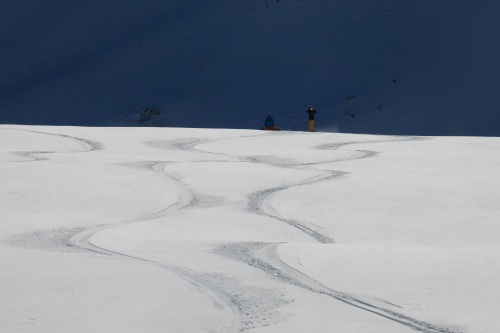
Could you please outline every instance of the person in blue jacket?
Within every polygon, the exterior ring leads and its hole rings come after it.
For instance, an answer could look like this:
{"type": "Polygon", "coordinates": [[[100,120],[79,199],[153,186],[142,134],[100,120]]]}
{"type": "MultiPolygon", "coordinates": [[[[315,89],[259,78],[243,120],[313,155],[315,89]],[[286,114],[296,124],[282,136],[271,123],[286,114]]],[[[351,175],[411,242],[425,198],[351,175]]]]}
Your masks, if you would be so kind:
{"type": "Polygon", "coordinates": [[[275,129],[274,121],[270,113],[267,116],[266,120],[265,118],[264,129],[268,130],[272,130],[275,129]]]}

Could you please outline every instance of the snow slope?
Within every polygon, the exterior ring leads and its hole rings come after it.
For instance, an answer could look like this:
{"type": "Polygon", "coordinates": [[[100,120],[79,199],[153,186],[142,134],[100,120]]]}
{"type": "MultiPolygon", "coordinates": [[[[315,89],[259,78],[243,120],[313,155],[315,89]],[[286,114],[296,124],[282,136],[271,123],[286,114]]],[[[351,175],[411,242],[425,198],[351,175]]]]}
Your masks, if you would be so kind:
{"type": "Polygon", "coordinates": [[[402,332],[477,333],[494,332],[500,325],[497,314],[500,309],[499,186],[500,140],[496,138],[381,136],[348,134],[171,128],[104,128],[16,126],[1,125],[0,130],[0,216],[0,332],[307,332],[398,333],[402,332]]]}
{"type": "Polygon", "coordinates": [[[499,99],[496,90],[500,83],[500,47],[497,41],[499,2],[494,0],[420,1],[376,0],[333,0],[329,1],[275,0],[212,1],[188,0],[167,1],[97,0],[70,2],[59,0],[3,0],[0,5],[0,123],[7,124],[114,126],[137,124],[141,110],[148,107],[157,107],[163,113],[148,123],[175,127],[260,128],[268,111],[273,114],[277,123],[284,129],[292,129],[292,114],[298,117],[297,128],[304,130],[307,124],[305,110],[310,104],[319,109],[317,127],[324,131],[391,134],[500,136],[499,99]]]}

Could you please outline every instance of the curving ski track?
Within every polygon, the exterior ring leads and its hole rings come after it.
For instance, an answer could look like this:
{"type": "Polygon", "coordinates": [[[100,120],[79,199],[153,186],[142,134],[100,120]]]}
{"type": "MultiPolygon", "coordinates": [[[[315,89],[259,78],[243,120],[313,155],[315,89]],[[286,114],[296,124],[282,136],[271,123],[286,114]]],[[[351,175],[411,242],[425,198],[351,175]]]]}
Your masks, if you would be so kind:
{"type": "Polygon", "coordinates": [[[408,327],[416,331],[428,333],[459,333],[460,331],[441,326],[431,324],[379,306],[370,303],[356,298],[348,294],[336,291],[322,284],[299,271],[289,266],[281,260],[275,249],[281,244],[253,243],[237,243],[221,245],[214,252],[226,257],[243,262],[270,275],[271,277],[281,281],[304,289],[317,294],[325,295],[349,305],[408,327]]]}
{"type": "MultiPolygon", "coordinates": [[[[285,264],[276,253],[276,248],[281,244],[249,243],[234,243],[232,244],[224,244],[217,247],[213,252],[238,261],[243,262],[264,272],[273,278],[294,285],[312,292],[328,296],[349,305],[405,326],[419,332],[432,333],[457,333],[461,331],[425,322],[385,308],[360,300],[348,294],[336,291],[321,284],[315,280],[285,264]]],[[[283,218],[274,209],[264,208],[264,203],[272,198],[275,193],[297,186],[301,186],[342,177],[344,173],[340,171],[325,171],[324,175],[305,180],[293,185],[276,187],[256,192],[248,197],[249,202],[247,211],[252,214],[267,215],[294,227],[308,235],[317,242],[324,243],[334,243],[333,239],[312,224],[306,222],[283,218]]],[[[379,152],[367,150],[355,150],[355,154],[351,156],[324,162],[286,165],[271,165],[290,168],[299,168],[312,165],[316,165],[375,157],[379,152]]],[[[317,149],[331,150],[350,145],[356,144],[424,140],[426,138],[414,137],[396,137],[390,140],[348,142],[316,146],[317,149]]],[[[262,161],[255,158],[248,158],[240,160],[255,163],[262,163],[262,161]]],[[[186,148],[190,150],[196,150],[195,145],[179,145],[178,148],[186,148]]]]}
{"type": "MultiPolygon", "coordinates": [[[[113,225],[100,226],[84,230],[77,228],[60,231],[61,237],[50,235],[51,240],[56,243],[52,250],[60,251],[66,246],[73,247],[74,251],[86,250],[95,253],[121,256],[129,260],[137,260],[143,263],[161,267],[189,282],[207,294],[215,304],[222,304],[233,309],[235,316],[232,326],[227,332],[243,332],[252,328],[261,326],[260,321],[274,308],[289,302],[285,296],[276,296],[267,305],[244,298],[237,292],[229,292],[238,284],[225,277],[200,273],[187,268],[167,266],[160,263],[99,247],[88,241],[92,236],[103,230],[121,225],[151,220],[182,209],[222,206],[225,202],[219,198],[203,197],[189,189],[175,177],[164,172],[166,165],[176,162],[160,161],[144,161],[134,166],[147,169],[168,178],[177,185],[179,196],[178,201],[151,215],[113,225]]],[[[360,309],[420,332],[431,333],[460,333],[456,330],[428,323],[356,298],[348,294],[336,291],[322,284],[289,266],[280,259],[276,251],[280,243],[232,243],[215,245],[214,253],[246,264],[265,273],[272,279],[301,288],[310,292],[328,296],[347,305],[360,309]]],[[[334,239],[319,227],[309,222],[283,218],[272,207],[272,198],[274,194],[295,187],[341,178],[345,173],[338,171],[324,171],[323,175],[310,178],[292,185],[275,187],[256,192],[248,196],[247,213],[267,216],[289,225],[310,236],[311,240],[320,243],[334,243],[334,239]]],[[[362,150],[354,150],[354,154],[347,157],[316,163],[293,164],[271,163],[257,157],[249,158],[237,158],[243,162],[267,164],[280,167],[301,169],[310,166],[373,157],[377,155],[376,151],[362,150]]],[[[83,153],[103,149],[102,143],[69,135],[23,130],[27,132],[57,136],[78,141],[84,148],[83,153]]],[[[349,142],[321,145],[317,149],[331,150],[355,144],[417,140],[422,138],[406,137],[396,137],[390,140],[358,142],[349,142]]],[[[195,146],[201,143],[221,141],[232,139],[211,140],[196,139],[172,141],[172,148],[189,151],[198,151],[195,146]]],[[[45,154],[56,153],[52,151],[31,151],[16,153],[36,161],[46,160],[45,154]]],[[[12,240],[20,245],[24,241],[29,242],[31,235],[12,240]]],[[[217,153],[208,153],[216,155],[233,156],[217,153]]],[[[286,135],[273,133],[267,135],[286,135]]]]}

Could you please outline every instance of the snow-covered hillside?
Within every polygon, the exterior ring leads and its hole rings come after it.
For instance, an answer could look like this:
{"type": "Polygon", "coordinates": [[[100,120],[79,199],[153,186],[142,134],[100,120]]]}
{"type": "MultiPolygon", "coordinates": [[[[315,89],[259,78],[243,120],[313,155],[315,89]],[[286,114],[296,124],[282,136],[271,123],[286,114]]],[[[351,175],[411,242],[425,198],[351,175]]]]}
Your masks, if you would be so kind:
{"type": "Polygon", "coordinates": [[[305,109],[312,104],[319,110],[317,125],[323,131],[393,134],[500,136],[500,101],[496,90],[500,83],[500,46],[497,42],[499,2],[492,0],[470,1],[333,0],[329,1],[277,0],[210,1],[192,0],[163,1],[159,0],[93,0],[74,2],[59,0],[4,0],[0,4],[0,123],[70,125],[136,125],[144,108],[156,108],[162,112],[143,125],[258,129],[269,111],[283,129],[292,129],[292,115],[297,115],[299,130],[306,127],[305,109]]]}
{"type": "Polygon", "coordinates": [[[132,332],[263,332],[438,333],[492,333],[500,327],[500,242],[500,193],[500,142],[499,138],[380,136],[325,133],[251,131],[247,130],[53,127],[2,125],[0,129],[0,268],[0,332],[64,333],[69,332],[121,333],[132,332]]]}

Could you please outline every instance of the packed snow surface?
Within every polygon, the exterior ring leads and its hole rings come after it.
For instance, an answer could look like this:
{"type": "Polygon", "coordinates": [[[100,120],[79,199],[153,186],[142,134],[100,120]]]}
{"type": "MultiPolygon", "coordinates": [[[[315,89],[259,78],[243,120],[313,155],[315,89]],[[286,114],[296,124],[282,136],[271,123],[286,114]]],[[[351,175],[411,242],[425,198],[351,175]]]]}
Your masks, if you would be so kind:
{"type": "Polygon", "coordinates": [[[120,332],[248,332],[453,333],[489,333],[498,331],[500,306],[500,138],[382,136],[322,133],[173,128],[102,128],[15,126],[1,125],[0,130],[0,252],[0,332],[120,332]]]}

